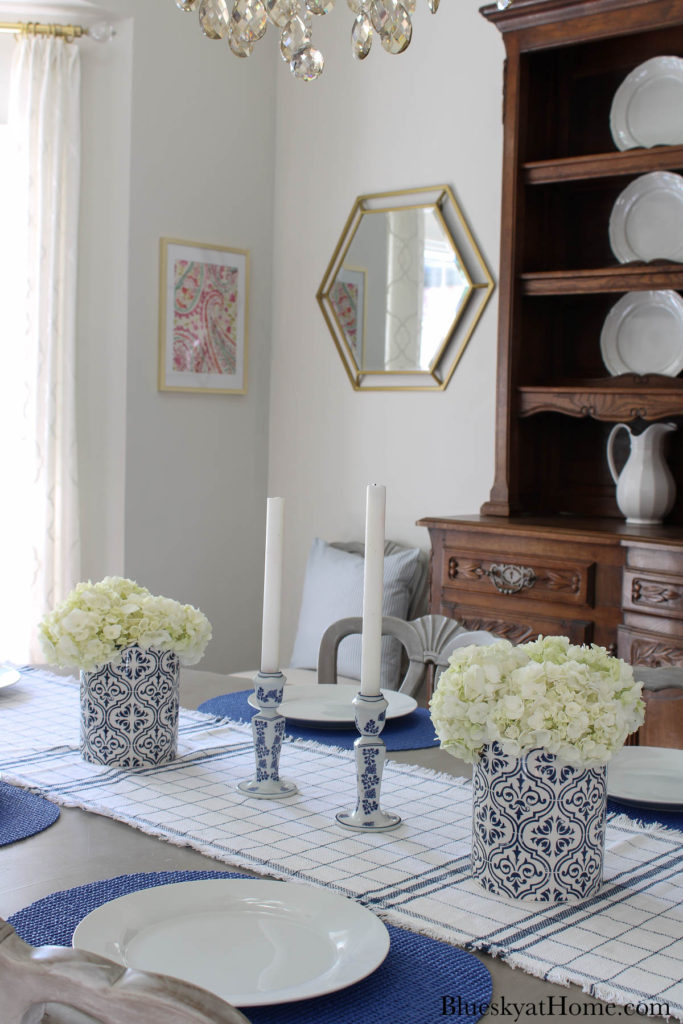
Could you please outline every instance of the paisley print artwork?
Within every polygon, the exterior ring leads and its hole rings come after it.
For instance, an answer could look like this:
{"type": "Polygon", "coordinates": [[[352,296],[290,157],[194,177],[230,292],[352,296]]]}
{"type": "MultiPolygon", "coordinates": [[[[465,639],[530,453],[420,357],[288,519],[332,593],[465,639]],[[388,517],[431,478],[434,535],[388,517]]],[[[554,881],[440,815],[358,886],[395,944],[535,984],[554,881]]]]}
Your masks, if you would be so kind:
{"type": "Polygon", "coordinates": [[[173,370],[178,373],[215,374],[235,374],[237,363],[237,332],[239,272],[237,267],[176,258],[174,263],[173,362],[173,370]]]}
{"type": "Polygon", "coordinates": [[[359,290],[357,284],[336,280],[330,290],[330,300],[337,316],[347,341],[354,355],[358,358],[358,318],[359,290]]]}

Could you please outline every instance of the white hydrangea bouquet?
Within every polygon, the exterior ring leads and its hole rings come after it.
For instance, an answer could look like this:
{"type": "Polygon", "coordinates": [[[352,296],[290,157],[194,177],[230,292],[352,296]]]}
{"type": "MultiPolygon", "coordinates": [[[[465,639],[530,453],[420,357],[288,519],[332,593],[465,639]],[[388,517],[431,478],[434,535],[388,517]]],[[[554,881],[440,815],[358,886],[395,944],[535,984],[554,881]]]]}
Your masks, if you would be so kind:
{"type": "Polygon", "coordinates": [[[597,645],[584,646],[572,645],[566,637],[542,637],[535,641],[516,646],[503,639],[489,646],[471,646],[455,650],[430,702],[431,718],[443,749],[468,762],[477,763],[484,747],[497,742],[505,755],[517,758],[532,750],[543,749],[569,765],[585,768],[606,764],[628,736],[641,725],[645,716],[640,684],[634,680],[632,667],[597,645]]]}
{"type": "Polygon", "coordinates": [[[182,665],[192,665],[200,660],[211,637],[211,626],[206,616],[196,608],[165,597],[152,595],[150,591],[131,580],[119,577],[107,577],[98,583],[80,582],[63,602],[43,618],[39,628],[41,645],[48,662],[63,668],[76,668],[87,673],[106,663],[117,664],[125,648],[136,645],[141,648],[175,652],[182,665]]]}

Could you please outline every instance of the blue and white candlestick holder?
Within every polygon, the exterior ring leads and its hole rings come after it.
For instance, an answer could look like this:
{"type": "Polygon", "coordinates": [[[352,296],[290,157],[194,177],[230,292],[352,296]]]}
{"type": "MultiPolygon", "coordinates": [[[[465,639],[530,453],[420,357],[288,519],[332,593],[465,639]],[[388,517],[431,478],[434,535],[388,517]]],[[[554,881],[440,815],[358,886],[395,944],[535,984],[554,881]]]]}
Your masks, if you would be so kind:
{"type": "Polygon", "coordinates": [[[360,831],[386,831],[396,828],[401,822],[400,816],[382,810],[380,806],[381,781],[387,748],[379,735],[384,727],[388,703],[382,694],[371,696],[358,693],[353,700],[356,727],[361,734],[354,744],[357,778],[357,806],[353,812],[339,812],[336,816],[337,822],[347,828],[360,831]]]}
{"type": "Polygon", "coordinates": [[[247,795],[258,798],[276,799],[290,796],[298,792],[298,787],[292,782],[279,778],[279,764],[281,749],[285,728],[285,718],[279,712],[286,678],[280,671],[273,673],[258,673],[254,678],[254,687],[255,699],[259,709],[252,719],[252,727],[256,766],[256,775],[254,779],[240,782],[237,786],[238,790],[247,795]]]}

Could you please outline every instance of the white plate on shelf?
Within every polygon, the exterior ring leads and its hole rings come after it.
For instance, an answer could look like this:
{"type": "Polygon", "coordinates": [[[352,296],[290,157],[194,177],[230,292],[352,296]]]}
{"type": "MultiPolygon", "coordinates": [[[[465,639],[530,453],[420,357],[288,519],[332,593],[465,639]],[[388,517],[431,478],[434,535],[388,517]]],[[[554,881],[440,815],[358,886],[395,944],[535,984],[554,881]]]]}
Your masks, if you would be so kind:
{"type": "Polygon", "coordinates": [[[654,373],[675,377],[683,370],[683,300],[675,291],[662,290],[627,293],[610,309],[601,332],[600,345],[603,361],[610,374],[615,375],[626,373],[645,374],[654,373]]]}
{"type": "MultiPolygon", "coordinates": [[[[327,684],[299,685],[285,686],[280,712],[288,721],[321,727],[352,727],[354,723],[354,709],[351,703],[361,687],[359,685],[327,684]]],[[[385,690],[381,691],[389,704],[386,713],[387,720],[398,718],[410,714],[417,706],[417,702],[414,698],[396,691],[385,690]]],[[[247,702],[253,707],[258,707],[252,693],[247,702]]]]}
{"type": "Polygon", "coordinates": [[[634,806],[664,810],[683,810],[683,750],[657,747],[626,746],[620,749],[608,764],[607,779],[607,795],[623,803],[634,806]]]}
{"type": "Polygon", "coordinates": [[[623,151],[633,148],[683,144],[683,59],[675,56],[659,56],[646,61],[637,67],[625,78],[614,95],[610,115],[611,134],[617,148],[623,151]]]}
{"type": "Polygon", "coordinates": [[[683,176],[669,172],[653,172],[638,177],[625,188],[616,200],[609,219],[609,240],[612,251],[620,263],[661,259],[683,262],[683,176]]]}
{"type": "Polygon", "coordinates": [[[21,676],[20,672],[15,669],[0,667],[0,690],[12,686],[20,680],[21,676]]]}
{"type": "Polygon", "coordinates": [[[384,960],[391,945],[386,927],[373,913],[350,899],[302,884],[264,880],[214,879],[182,882],[134,892],[108,902],[87,915],[74,930],[73,947],[102,955],[128,967],[164,974],[196,984],[232,1004],[242,1007],[291,1002],[340,990],[371,974],[384,960]]]}

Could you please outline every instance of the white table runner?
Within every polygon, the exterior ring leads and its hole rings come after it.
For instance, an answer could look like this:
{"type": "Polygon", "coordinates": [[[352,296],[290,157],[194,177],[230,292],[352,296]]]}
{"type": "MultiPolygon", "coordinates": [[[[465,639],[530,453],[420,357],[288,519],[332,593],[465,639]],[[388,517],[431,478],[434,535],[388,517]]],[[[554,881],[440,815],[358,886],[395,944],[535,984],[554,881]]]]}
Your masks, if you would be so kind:
{"type": "Polygon", "coordinates": [[[551,907],[489,895],[471,879],[469,869],[471,799],[469,783],[409,765],[388,763],[383,778],[382,805],[402,815],[403,823],[394,833],[349,833],[336,824],[334,814],[355,804],[355,772],[352,754],[299,741],[283,745],[281,774],[298,782],[300,794],[282,801],[254,800],[239,794],[234,784],[255,774],[250,727],[220,722],[199,712],[181,711],[179,759],[166,767],[131,771],[91,765],[81,760],[77,747],[78,683],[35,671],[0,699],[0,773],[4,780],[28,787],[62,804],[106,815],[179,845],[188,845],[223,862],[277,877],[327,886],[361,901],[390,922],[468,948],[485,949],[532,974],[562,984],[574,982],[592,995],[618,1004],[661,1004],[658,1011],[683,1020],[683,833],[659,827],[641,827],[624,816],[611,820],[607,829],[605,883],[599,895],[582,903],[551,907]]]}

